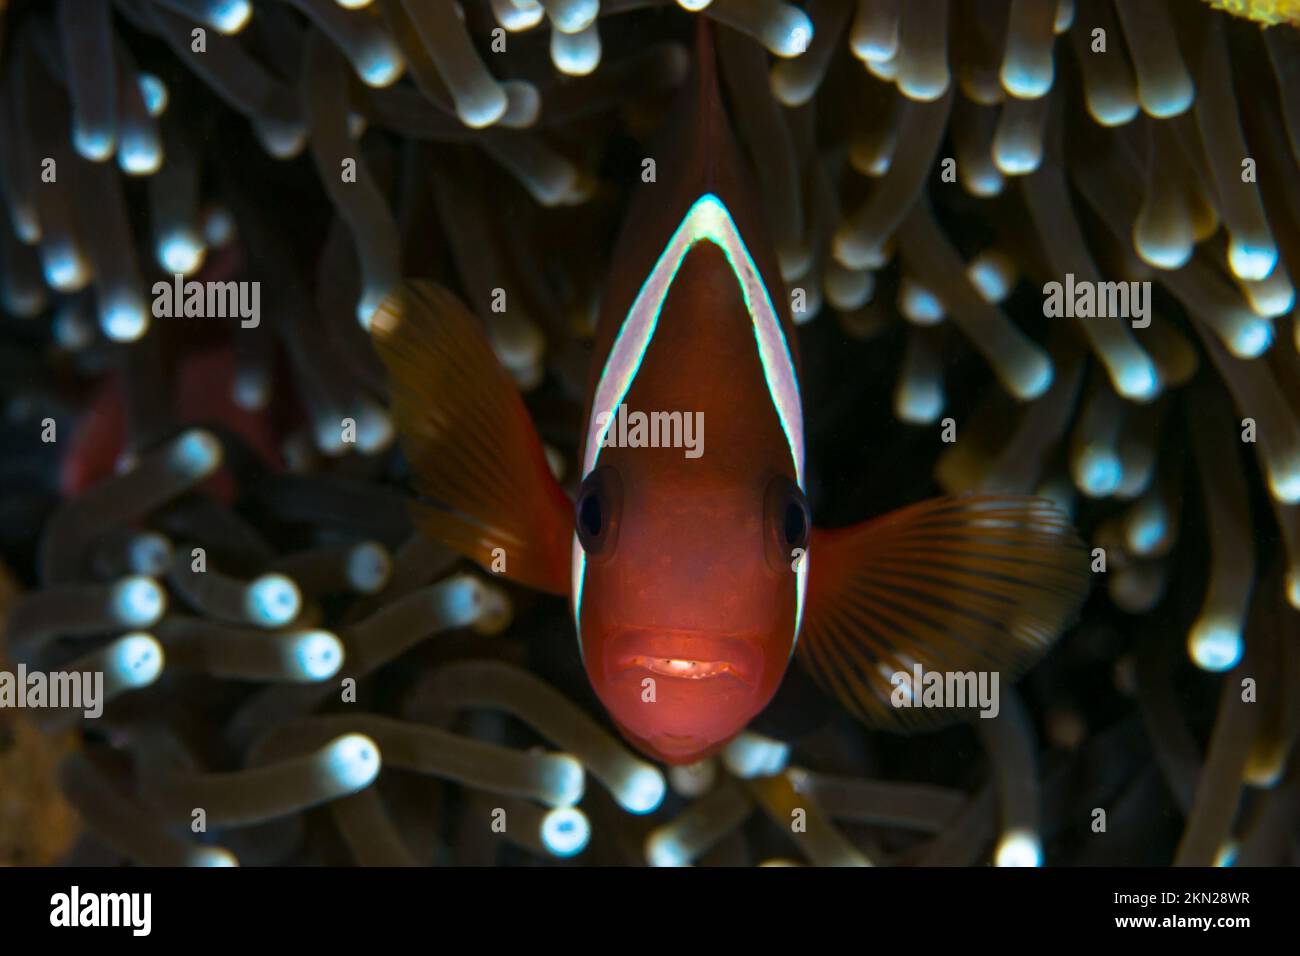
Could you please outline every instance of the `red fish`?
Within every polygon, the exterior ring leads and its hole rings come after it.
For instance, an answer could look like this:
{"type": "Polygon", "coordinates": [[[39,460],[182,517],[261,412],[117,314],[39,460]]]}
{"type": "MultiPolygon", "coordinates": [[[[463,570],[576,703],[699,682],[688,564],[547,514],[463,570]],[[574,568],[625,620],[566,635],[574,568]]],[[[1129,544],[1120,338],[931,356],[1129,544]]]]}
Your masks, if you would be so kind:
{"type": "MultiPolygon", "coordinates": [[[[231,396],[236,369],[235,352],[227,346],[187,354],[177,360],[171,398],[177,422],[215,423],[240,436],[257,453],[263,465],[273,472],[282,470],[278,431],[266,412],[251,412],[237,405],[231,396]]],[[[127,443],[127,390],[119,372],[101,383],[84,418],[78,423],[68,455],[64,458],[60,474],[61,492],[67,496],[77,494],[112,474],[127,443]]],[[[223,468],[204,482],[203,488],[220,500],[229,503],[236,497],[236,486],[230,474],[223,468]]]]}
{"type": "Polygon", "coordinates": [[[486,567],[504,557],[506,577],[570,599],[586,673],[619,730],[639,749],[669,763],[689,763],[720,749],[768,704],[794,655],[820,685],[864,721],[897,729],[945,717],[940,711],[897,707],[900,682],[919,664],[928,672],[1023,672],[1077,612],[1089,585],[1086,553],[1065,515],[1044,499],[1009,496],[965,496],[934,499],[850,528],[814,531],[805,495],[804,441],[795,334],[779,273],[718,90],[709,35],[702,27],[698,60],[658,182],[643,186],[614,253],[598,325],[576,505],[553,478],[527,410],[474,318],[453,294],[429,282],[408,282],[373,315],[372,336],[390,375],[395,419],[424,500],[414,510],[423,530],[486,567]]]}

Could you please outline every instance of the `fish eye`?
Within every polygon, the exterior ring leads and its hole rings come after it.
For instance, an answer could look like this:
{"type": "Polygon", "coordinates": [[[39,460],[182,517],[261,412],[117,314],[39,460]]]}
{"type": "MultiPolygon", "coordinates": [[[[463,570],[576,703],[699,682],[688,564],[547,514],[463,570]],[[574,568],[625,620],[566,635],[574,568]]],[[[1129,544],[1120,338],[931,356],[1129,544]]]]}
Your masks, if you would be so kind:
{"type": "Polygon", "coordinates": [[[602,525],[602,514],[600,494],[596,491],[592,491],[582,498],[578,506],[578,521],[580,527],[587,537],[594,538],[599,536],[602,525]]]}
{"type": "Polygon", "coordinates": [[[792,499],[787,502],[785,515],[784,530],[786,544],[792,547],[800,547],[806,542],[808,525],[804,504],[800,501],[792,499]]]}
{"type": "Polygon", "coordinates": [[[765,498],[765,521],[769,560],[775,570],[790,570],[794,551],[807,548],[811,527],[811,519],[806,497],[798,486],[786,476],[777,475],[769,483],[765,498]]]}
{"type": "Polygon", "coordinates": [[[622,502],[622,486],[617,472],[612,466],[601,466],[590,473],[582,483],[575,508],[576,530],[584,551],[592,558],[612,552],[616,538],[622,502]]]}

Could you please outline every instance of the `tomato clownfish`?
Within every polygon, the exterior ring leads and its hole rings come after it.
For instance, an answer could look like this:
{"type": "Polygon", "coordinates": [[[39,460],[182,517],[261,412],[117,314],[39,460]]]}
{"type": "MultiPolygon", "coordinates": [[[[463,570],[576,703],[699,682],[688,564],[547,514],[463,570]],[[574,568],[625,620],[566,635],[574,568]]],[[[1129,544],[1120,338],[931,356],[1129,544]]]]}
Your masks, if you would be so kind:
{"type": "Polygon", "coordinates": [[[814,531],[805,494],[804,435],[795,334],[779,274],[719,95],[710,34],[701,26],[695,75],[682,95],[671,155],[656,182],[642,186],[617,246],[598,321],[576,504],[555,480],[523,401],[473,316],[451,292],[426,281],[407,282],[375,311],[370,330],[391,382],[393,413],[423,501],[413,506],[418,526],[486,568],[504,555],[507,578],[570,599],[586,675],[620,731],[643,752],[670,763],[689,763],[718,750],[769,703],[795,655],[818,684],[869,724],[905,729],[952,713],[895,705],[900,685],[919,663],[927,672],[996,671],[1013,678],[1030,665],[1078,611],[1089,585],[1087,554],[1065,515],[1045,499],[1011,496],[956,496],[926,501],[852,527],[814,531]],[[684,441],[652,443],[645,422],[684,441]]]}

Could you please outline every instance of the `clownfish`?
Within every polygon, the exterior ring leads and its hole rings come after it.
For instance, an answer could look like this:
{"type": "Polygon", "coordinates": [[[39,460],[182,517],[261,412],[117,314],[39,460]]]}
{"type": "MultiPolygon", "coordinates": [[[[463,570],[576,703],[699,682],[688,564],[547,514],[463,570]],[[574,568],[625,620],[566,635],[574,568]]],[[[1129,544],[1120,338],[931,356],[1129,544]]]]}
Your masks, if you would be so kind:
{"type": "Polygon", "coordinates": [[[796,336],[779,272],[719,91],[710,33],[701,26],[694,74],[682,95],[664,176],[641,186],[613,255],[596,329],[576,503],[554,478],[528,411],[479,324],[454,294],[428,281],[407,281],[371,317],[371,336],[390,378],[393,416],[421,498],[411,505],[418,528],[488,569],[503,556],[506,578],[569,599],[585,674],[619,731],[641,751],[670,764],[691,763],[719,750],[768,704],[795,656],[819,686],[868,724],[900,730],[953,719],[953,712],[898,705],[918,664],[928,672],[992,671],[1013,678],[1026,669],[1077,614],[1089,586],[1088,555],[1065,514],[1044,498],[995,495],[950,496],[926,501],[848,528],[815,530],[809,510],[796,336]],[[646,421],[689,449],[645,436],[646,421]]]}

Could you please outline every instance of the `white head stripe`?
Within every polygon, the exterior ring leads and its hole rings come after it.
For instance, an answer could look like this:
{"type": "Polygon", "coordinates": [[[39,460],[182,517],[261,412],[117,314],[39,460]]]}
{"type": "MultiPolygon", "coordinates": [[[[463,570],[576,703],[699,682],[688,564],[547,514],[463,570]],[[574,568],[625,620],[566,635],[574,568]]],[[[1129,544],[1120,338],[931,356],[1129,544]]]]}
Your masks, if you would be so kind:
{"type": "MultiPolygon", "coordinates": [[[[804,439],[801,402],[792,356],[774,306],[757,268],[725,204],[711,192],[697,199],[673,234],[635,298],[613,344],[595,391],[588,425],[582,473],[583,479],[595,469],[604,437],[642,365],[669,290],[688,252],[700,241],[711,241],[721,249],[738,283],[751,321],[767,388],[790,449],[797,485],[804,488],[804,439]]],[[[580,633],[583,583],[585,579],[585,554],[575,534],[572,557],[572,581],[575,622],[580,633]]],[[[797,565],[795,640],[800,630],[807,581],[807,554],[797,565]]]]}
{"type": "Polygon", "coordinates": [[[595,468],[609,420],[600,425],[601,412],[613,413],[623,401],[642,364],[670,287],[688,252],[699,241],[711,241],[721,249],[736,278],[751,320],[767,387],[790,448],[797,483],[803,488],[804,438],[798,385],[789,347],[769,295],[729,211],[717,196],[706,193],[693,204],[666,246],[632,304],[612,348],[595,391],[583,463],[583,478],[595,468]]]}

